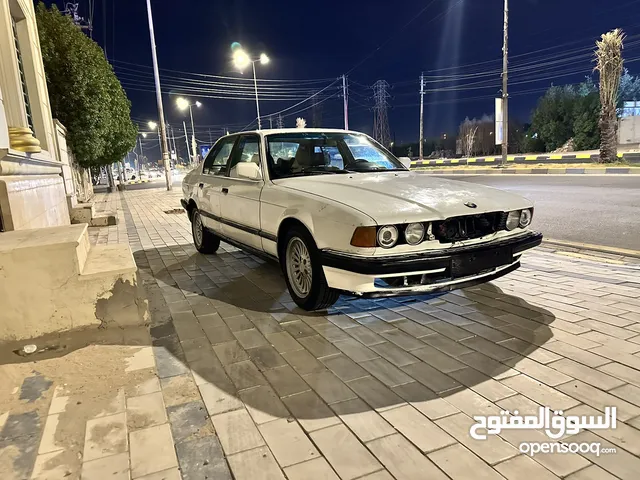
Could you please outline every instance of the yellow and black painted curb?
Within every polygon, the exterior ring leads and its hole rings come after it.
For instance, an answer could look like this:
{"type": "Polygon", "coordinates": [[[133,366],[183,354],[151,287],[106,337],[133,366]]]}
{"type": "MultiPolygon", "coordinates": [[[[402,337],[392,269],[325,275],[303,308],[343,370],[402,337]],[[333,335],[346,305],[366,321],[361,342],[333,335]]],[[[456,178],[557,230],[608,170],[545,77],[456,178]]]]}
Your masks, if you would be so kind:
{"type": "Polygon", "coordinates": [[[151,179],[143,179],[141,180],[129,180],[125,183],[130,184],[138,184],[151,182],[151,179]]]}
{"type": "Polygon", "coordinates": [[[554,167],[544,168],[485,168],[471,169],[473,168],[460,169],[452,168],[450,169],[444,168],[435,169],[420,167],[412,169],[434,175],[475,175],[498,174],[568,174],[572,175],[579,174],[590,174],[595,175],[614,174],[618,175],[623,174],[640,175],[640,166],[636,167],[619,167],[597,168],[552,168],[554,167]]]}
{"type": "MultiPolygon", "coordinates": [[[[573,153],[569,154],[520,155],[510,155],[506,158],[508,163],[523,164],[527,164],[534,162],[542,164],[599,163],[600,157],[598,153],[573,153]]],[[[453,159],[444,159],[412,160],[411,167],[451,166],[479,164],[496,165],[502,161],[502,156],[488,156],[486,157],[476,157],[453,159]]],[[[636,164],[640,165],[640,153],[619,153],[618,158],[630,164],[636,164]]]]}

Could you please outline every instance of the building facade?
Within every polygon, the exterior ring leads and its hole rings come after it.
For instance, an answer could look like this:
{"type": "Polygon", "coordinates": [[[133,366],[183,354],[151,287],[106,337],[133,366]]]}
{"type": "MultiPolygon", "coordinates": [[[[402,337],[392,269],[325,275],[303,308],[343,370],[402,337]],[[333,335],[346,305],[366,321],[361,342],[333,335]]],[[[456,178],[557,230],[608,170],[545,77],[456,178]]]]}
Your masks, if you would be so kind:
{"type": "Polygon", "coordinates": [[[58,148],[57,130],[52,117],[35,16],[33,0],[0,0],[0,231],[22,230],[70,224],[67,191],[63,177],[63,167],[58,148]]]}

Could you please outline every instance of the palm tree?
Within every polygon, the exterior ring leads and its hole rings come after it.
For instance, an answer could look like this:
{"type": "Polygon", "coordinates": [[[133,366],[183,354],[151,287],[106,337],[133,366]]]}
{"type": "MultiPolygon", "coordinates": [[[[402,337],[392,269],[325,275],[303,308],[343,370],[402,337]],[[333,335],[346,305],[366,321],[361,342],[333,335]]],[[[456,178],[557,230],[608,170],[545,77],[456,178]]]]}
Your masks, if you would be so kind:
{"type": "Polygon", "coordinates": [[[599,72],[600,80],[600,89],[601,111],[599,123],[601,137],[600,156],[601,162],[608,163],[614,162],[617,158],[617,117],[616,108],[623,62],[622,53],[624,34],[621,29],[616,29],[602,35],[600,40],[596,42],[595,60],[596,64],[595,70],[599,72]]]}

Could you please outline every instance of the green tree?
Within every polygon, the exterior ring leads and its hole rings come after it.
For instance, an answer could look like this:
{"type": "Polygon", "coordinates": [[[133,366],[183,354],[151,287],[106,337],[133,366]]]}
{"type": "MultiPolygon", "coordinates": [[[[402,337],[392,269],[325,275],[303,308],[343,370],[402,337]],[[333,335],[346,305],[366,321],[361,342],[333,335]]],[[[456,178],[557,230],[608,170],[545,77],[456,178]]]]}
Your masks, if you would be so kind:
{"type": "Polygon", "coordinates": [[[61,121],[67,129],[67,141],[78,163],[84,167],[107,165],[121,160],[135,145],[137,131],[130,117],[130,102],[100,47],[90,39],[66,16],[62,15],[54,3],[50,9],[40,2],[35,10],[44,66],[53,116],[61,121]]]}
{"type": "Polygon", "coordinates": [[[623,102],[628,101],[640,101],[640,77],[636,77],[630,74],[625,67],[621,76],[620,80],[619,97],[618,108],[622,107],[623,102]]]}
{"type": "Polygon", "coordinates": [[[531,129],[544,144],[545,148],[549,151],[559,148],[571,138],[573,134],[573,124],[575,103],[578,96],[575,89],[571,84],[566,86],[553,86],[549,88],[545,94],[538,102],[537,106],[532,115],[531,129]]]}
{"type": "Polygon", "coordinates": [[[595,91],[577,99],[574,112],[573,131],[574,148],[577,150],[593,150],[598,148],[600,144],[600,132],[598,124],[598,118],[600,111],[600,101],[598,92],[595,91]]]}

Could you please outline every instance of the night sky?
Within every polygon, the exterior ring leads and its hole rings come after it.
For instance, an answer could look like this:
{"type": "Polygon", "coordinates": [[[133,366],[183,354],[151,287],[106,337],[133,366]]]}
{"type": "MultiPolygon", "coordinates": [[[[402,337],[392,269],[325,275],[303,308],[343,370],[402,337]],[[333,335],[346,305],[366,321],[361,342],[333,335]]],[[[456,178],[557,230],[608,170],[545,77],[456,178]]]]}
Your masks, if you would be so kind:
{"type": "MultiPolygon", "coordinates": [[[[348,74],[350,89],[350,129],[373,132],[372,92],[369,86],[379,79],[390,83],[389,120],[392,137],[398,144],[417,141],[419,116],[419,75],[424,72],[429,92],[425,96],[425,136],[454,133],[463,118],[493,114],[494,96],[500,96],[503,0],[403,0],[376,2],[368,0],[325,0],[318,2],[275,0],[268,1],[152,0],[158,54],[166,119],[182,131],[182,120],[190,121],[175,105],[176,93],[203,102],[202,108],[194,111],[197,139],[205,144],[219,136],[225,127],[232,131],[256,126],[252,82],[204,75],[249,79],[250,70],[241,75],[231,66],[231,44],[238,41],[251,54],[267,53],[272,61],[267,65],[256,64],[259,79],[300,80],[296,82],[259,82],[265,93],[260,103],[263,128],[269,126],[267,116],[296,104],[322,89],[315,97],[322,107],[322,126],[342,128],[341,80],[331,85],[341,74],[348,74]],[[231,95],[241,98],[232,100],[206,97],[231,95]]],[[[539,95],[549,86],[578,82],[593,69],[591,52],[596,39],[602,32],[621,26],[628,36],[624,53],[631,74],[640,74],[640,0],[512,0],[510,12],[510,116],[526,123],[539,95]]],[[[145,0],[95,0],[93,37],[105,50],[132,103],[132,115],[143,131],[147,120],[157,120],[148,25],[145,0]]],[[[285,127],[294,127],[297,115],[312,123],[311,100],[283,113],[285,127]]],[[[90,0],[78,0],[81,15],[87,17],[90,0]]],[[[148,152],[157,147],[157,137],[144,140],[148,152]]]]}

